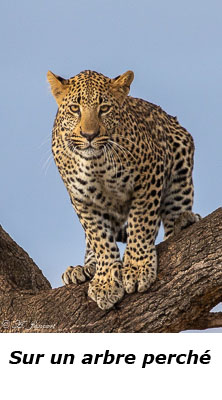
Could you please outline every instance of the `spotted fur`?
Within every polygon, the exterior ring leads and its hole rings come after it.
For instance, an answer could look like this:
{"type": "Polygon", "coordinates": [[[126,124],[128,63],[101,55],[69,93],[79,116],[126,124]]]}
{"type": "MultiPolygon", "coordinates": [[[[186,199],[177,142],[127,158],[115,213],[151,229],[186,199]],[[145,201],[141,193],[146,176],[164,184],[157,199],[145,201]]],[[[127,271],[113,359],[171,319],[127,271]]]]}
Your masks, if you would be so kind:
{"type": "Polygon", "coordinates": [[[79,283],[91,278],[88,294],[103,309],[109,309],[124,296],[124,292],[131,293],[137,290],[141,292],[146,291],[156,279],[157,267],[155,240],[162,219],[166,238],[173,234],[175,220],[184,212],[192,213],[193,191],[192,175],[194,146],[192,137],[178,122],[176,118],[169,115],[158,106],[143,100],[128,96],[129,88],[134,76],[131,70],[113,80],[101,74],[91,71],[85,71],[67,80],[48,72],[48,78],[54,96],[58,104],[58,110],[53,128],[52,149],[55,161],[68,192],[72,203],[86,234],[86,253],[84,266],[68,267],[63,276],[64,284],[79,283]],[[117,244],[118,240],[127,241],[124,257],[121,261],[117,244]]]}

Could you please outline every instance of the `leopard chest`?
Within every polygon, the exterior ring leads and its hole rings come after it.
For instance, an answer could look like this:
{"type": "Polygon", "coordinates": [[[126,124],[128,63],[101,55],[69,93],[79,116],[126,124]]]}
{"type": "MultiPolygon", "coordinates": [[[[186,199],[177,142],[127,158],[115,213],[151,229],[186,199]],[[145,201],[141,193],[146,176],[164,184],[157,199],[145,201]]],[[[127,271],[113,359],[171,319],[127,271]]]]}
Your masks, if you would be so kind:
{"type": "Polygon", "coordinates": [[[65,173],[60,171],[68,191],[72,200],[76,205],[91,206],[109,211],[113,213],[122,214],[127,214],[128,212],[132,195],[134,183],[133,174],[132,170],[122,168],[118,169],[114,165],[105,163],[101,161],[89,160],[79,160],[75,164],[66,169],[65,173]]]}

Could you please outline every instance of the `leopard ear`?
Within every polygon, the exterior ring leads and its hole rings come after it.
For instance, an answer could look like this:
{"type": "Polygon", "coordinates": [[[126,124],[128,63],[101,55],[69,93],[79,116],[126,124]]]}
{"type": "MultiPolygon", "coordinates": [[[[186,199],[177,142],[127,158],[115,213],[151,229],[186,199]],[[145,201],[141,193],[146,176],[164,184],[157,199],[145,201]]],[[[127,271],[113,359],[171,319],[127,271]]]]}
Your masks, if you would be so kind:
{"type": "Polygon", "coordinates": [[[48,81],[51,87],[51,91],[58,105],[59,106],[67,91],[68,87],[68,83],[69,81],[59,76],[54,74],[50,71],[48,71],[47,76],[48,81]]]}
{"type": "Polygon", "coordinates": [[[128,71],[123,74],[111,80],[111,89],[118,99],[122,102],[123,102],[125,98],[128,94],[130,89],[130,86],[134,78],[134,74],[132,71],[128,71]]]}

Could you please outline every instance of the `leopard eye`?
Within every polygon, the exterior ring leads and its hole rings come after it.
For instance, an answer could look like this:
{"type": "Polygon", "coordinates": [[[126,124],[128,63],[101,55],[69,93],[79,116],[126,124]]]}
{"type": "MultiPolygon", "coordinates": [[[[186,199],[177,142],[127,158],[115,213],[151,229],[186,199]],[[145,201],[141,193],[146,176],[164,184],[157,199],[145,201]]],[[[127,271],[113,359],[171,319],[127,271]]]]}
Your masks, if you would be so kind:
{"type": "Polygon", "coordinates": [[[112,106],[107,105],[103,105],[101,106],[100,107],[100,111],[101,113],[105,113],[109,111],[111,107],[112,106]]]}
{"type": "Polygon", "coordinates": [[[70,105],[69,108],[72,113],[79,113],[80,112],[80,108],[79,105],[70,105]]]}

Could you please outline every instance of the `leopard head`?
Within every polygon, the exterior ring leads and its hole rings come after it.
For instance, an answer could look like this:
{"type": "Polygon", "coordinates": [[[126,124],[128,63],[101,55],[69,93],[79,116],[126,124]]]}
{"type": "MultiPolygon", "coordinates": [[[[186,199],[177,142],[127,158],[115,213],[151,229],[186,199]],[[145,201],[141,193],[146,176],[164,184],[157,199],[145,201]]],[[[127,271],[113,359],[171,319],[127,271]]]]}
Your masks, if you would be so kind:
{"type": "Polygon", "coordinates": [[[65,79],[56,75],[49,71],[47,77],[50,84],[52,93],[58,105],[58,111],[54,127],[54,134],[60,137],[67,152],[71,157],[73,153],[93,152],[100,151],[103,147],[112,137],[112,135],[119,123],[121,114],[121,108],[125,99],[129,92],[131,82],[133,81],[134,75],[132,71],[128,71],[121,75],[113,79],[108,78],[103,75],[96,72],[87,70],[69,79],[65,79]]]}

